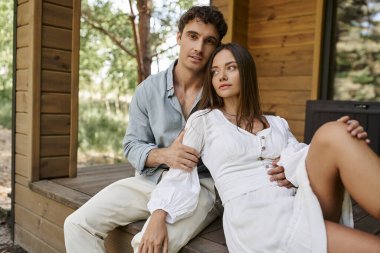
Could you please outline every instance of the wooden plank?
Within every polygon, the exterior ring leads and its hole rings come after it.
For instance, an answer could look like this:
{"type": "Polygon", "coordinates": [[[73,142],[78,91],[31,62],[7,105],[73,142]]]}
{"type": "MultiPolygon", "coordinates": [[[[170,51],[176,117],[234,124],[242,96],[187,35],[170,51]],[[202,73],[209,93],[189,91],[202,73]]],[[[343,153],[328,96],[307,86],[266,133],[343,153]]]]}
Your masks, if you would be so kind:
{"type": "Polygon", "coordinates": [[[186,245],[186,247],[181,250],[181,253],[228,253],[227,247],[211,241],[204,239],[200,237],[197,237],[193,239],[186,245]]]}
{"type": "Polygon", "coordinates": [[[52,200],[32,191],[27,187],[20,185],[16,185],[15,193],[16,195],[16,203],[26,209],[42,218],[47,220],[52,223],[62,228],[63,228],[64,221],[68,215],[69,215],[75,210],[52,200]]]}
{"type": "Polygon", "coordinates": [[[19,69],[24,69],[29,68],[30,63],[29,59],[31,59],[31,51],[30,47],[24,47],[16,50],[16,68],[19,69]]]}
{"type": "Polygon", "coordinates": [[[71,50],[72,48],[72,31],[70,30],[54,27],[46,25],[42,26],[42,46],[52,48],[66,50],[71,50]]]}
{"type": "Polygon", "coordinates": [[[288,119],[305,120],[305,112],[306,110],[304,105],[293,105],[283,104],[263,103],[262,105],[262,109],[265,115],[266,114],[272,114],[288,119]]]}
{"type": "Polygon", "coordinates": [[[323,27],[325,11],[324,12],[325,6],[324,8],[325,1],[323,0],[316,0],[317,4],[317,9],[315,29],[314,53],[313,70],[313,75],[311,99],[316,99],[319,97],[320,77],[320,71],[322,58],[321,55],[323,35],[324,30],[323,27]]]}
{"type": "Polygon", "coordinates": [[[23,3],[30,1],[28,0],[18,0],[17,3],[19,5],[23,3]]]}
{"type": "Polygon", "coordinates": [[[23,47],[30,46],[31,32],[31,25],[24,25],[17,28],[17,48],[23,47]]]}
{"type": "Polygon", "coordinates": [[[29,24],[31,21],[32,13],[31,8],[32,10],[32,6],[31,1],[29,1],[18,5],[17,10],[17,27],[29,24]]]}
{"type": "Polygon", "coordinates": [[[25,249],[29,249],[28,250],[29,253],[60,253],[60,252],[50,246],[35,236],[33,233],[23,229],[22,227],[17,224],[15,226],[15,244],[19,245],[25,249]]]}
{"type": "Polygon", "coordinates": [[[16,92],[16,112],[28,112],[28,93],[23,91],[22,92],[20,91],[21,92],[16,92]]]}
{"type": "Polygon", "coordinates": [[[62,228],[50,222],[43,218],[38,216],[32,212],[19,205],[16,202],[15,207],[15,221],[19,226],[32,233],[41,240],[45,242],[54,248],[61,252],[65,251],[63,231],[62,228]]]}
{"type": "Polygon", "coordinates": [[[259,37],[254,33],[248,33],[249,48],[253,49],[263,48],[284,47],[302,45],[314,45],[314,32],[312,31],[298,32],[293,34],[286,31],[282,34],[268,35],[259,37]]]}
{"type": "Polygon", "coordinates": [[[80,41],[81,5],[81,0],[73,0],[73,24],[72,31],[73,29],[72,44],[72,53],[71,64],[72,68],[71,83],[71,126],[70,133],[71,131],[70,140],[70,155],[69,176],[73,177],[77,175],[77,160],[78,134],[79,100],[79,63],[80,41]]]}
{"type": "Polygon", "coordinates": [[[43,2],[42,19],[42,24],[54,26],[71,29],[72,27],[72,18],[73,12],[71,8],[69,8],[49,3],[45,2],[44,4],[43,2]]]}
{"type": "Polygon", "coordinates": [[[69,144],[70,146],[69,140],[70,140],[69,136],[42,136],[40,142],[41,146],[40,147],[40,153],[41,157],[63,156],[68,156],[69,154],[69,144]]]}
{"type": "Polygon", "coordinates": [[[28,118],[26,113],[16,113],[16,125],[15,129],[17,133],[28,134],[28,118]]]}
{"type": "Polygon", "coordinates": [[[312,61],[284,61],[280,62],[259,62],[257,65],[257,72],[260,77],[267,76],[272,76],[270,77],[279,76],[311,76],[312,74],[313,69],[313,65],[312,61]]]}
{"type": "Polygon", "coordinates": [[[65,157],[51,157],[41,158],[40,163],[40,171],[39,169],[40,175],[40,179],[56,178],[61,177],[66,177],[68,176],[69,164],[69,157],[67,156],[65,157]]]}
{"type": "Polygon", "coordinates": [[[313,53],[314,49],[313,45],[302,45],[304,46],[299,45],[294,47],[264,48],[257,49],[253,48],[249,48],[249,50],[256,63],[265,62],[291,61],[313,61],[313,53]]]}
{"type": "Polygon", "coordinates": [[[79,192],[75,190],[70,189],[61,185],[57,184],[50,180],[42,180],[40,181],[34,182],[30,184],[30,188],[35,192],[60,203],[71,208],[76,209],[78,208],[91,198],[91,196],[79,192]]]}
{"type": "Polygon", "coordinates": [[[45,93],[42,93],[41,100],[41,113],[49,113],[70,114],[70,98],[71,98],[69,94],[46,93],[45,93]]]}
{"type": "Polygon", "coordinates": [[[42,136],[47,135],[69,135],[70,133],[70,115],[62,115],[46,114],[42,114],[41,117],[41,134],[42,136]]]}
{"type": "Polygon", "coordinates": [[[28,138],[28,136],[24,134],[16,133],[15,136],[15,150],[17,154],[22,154],[20,155],[28,156],[29,155],[28,148],[27,149],[29,142],[27,136],[28,138]]]}
{"type": "Polygon", "coordinates": [[[306,100],[309,99],[310,95],[310,91],[295,91],[291,92],[285,91],[266,91],[264,90],[259,93],[261,93],[261,97],[262,103],[273,104],[292,105],[296,105],[305,106],[306,104],[306,100]]]}
{"type": "Polygon", "coordinates": [[[29,86],[28,75],[28,69],[20,69],[16,71],[16,91],[27,91],[29,86]]]}
{"type": "Polygon", "coordinates": [[[44,0],[44,2],[48,3],[52,3],[58,5],[60,5],[68,7],[73,7],[73,0],[44,0]]]}
{"type": "Polygon", "coordinates": [[[70,52],[54,49],[43,48],[42,51],[42,68],[44,69],[62,71],[66,72],[70,72],[71,70],[71,52],[70,52]]]}
{"type": "Polygon", "coordinates": [[[278,76],[276,77],[259,77],[258,80],[260,90],[285,90],[289,91],[298,90],[303,91],[310,90],[312,80],[312,76],[278,76]]]}
{"type": "Polygon", "coordinates": [[[256,36],[280,34],[283,34],[284,31],[292,33],[299,32],[307,32],[314,31],[315,27],[315,23],[316,19],[315,14],[309,14],[311,15],[300,16],[296,16],[284,19],[277,20],[261,21],[254,22],[249,19],[249,26],[248,30],[254,32],[256,36]]]}
{"type": "Polygon", "coordinates": [[[109,234],[105,240],[105,244],[106,252],[122,253],[123,252],[133,252],[133,248],[129,242],[131,242],[134,236],[134,234],[127,233],[121,229],[119,228],[118,228],[109,233],[109,234]]]}
{"type": "Polygon", "coordinates": [[[304,121],[300,120],[287,119],[287,121],[289,125],[291,132],[295,135],[302,135],[304,132],[304,121]]]}
{"type": "Polygon", "coordinates": [[[30,181],[28,177],[23,176],[16,173],[15,180],[16,184],[18,184],[28,187],[30,181]]]}
{"type": "Polygon", "coordinates": [[[250,15],[253,20],[257,21],[262,20],[271,20],[288,18],[290,17],[304,15],[315,14],[316,10],[316,0],[303,1],[305,0],[275,2],[269,1],[260,1],[256,0],[254,1],[250,1],[250,7],[249,5],[250,15]]]}
{"type": "Polygon", "coordinates": [[[15,169],[16,173],[25,177],[28,177],[28,160],[26,156],[20,154],[16,154],[15,157],[15,169]]]}
{"type": "Polygon", "coordinates": [[[71,77],[70,73],[53,71],[45,70],[42,71],[41,88],[43,92],[57,92],[70,93],[71,91],[71,77]]]}

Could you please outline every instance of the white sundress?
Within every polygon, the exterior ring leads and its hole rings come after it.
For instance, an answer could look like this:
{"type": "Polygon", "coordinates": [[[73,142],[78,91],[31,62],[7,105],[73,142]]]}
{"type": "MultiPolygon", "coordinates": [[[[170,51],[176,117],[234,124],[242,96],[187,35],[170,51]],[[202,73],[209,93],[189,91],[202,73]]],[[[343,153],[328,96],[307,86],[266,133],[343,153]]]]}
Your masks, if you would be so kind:
{"type": "MultiPolygon", "coordinates": [[[[265,116],[270,126],[254,135],[236,126],[227,120],[221,111],[215,109],[198,111],[191,116],[186,125],[186,132],[182,143],[200,151],[203,162],[209,169],[224,206],[223,224],[228,250],[233,253],[274,252],[304,253],[309,252],[327,253],[327,242],[324,222],[320,205],[310,186],[305,165],[305,161],[308,150],[308,146],[297,141],[288,129],[288,124],[284,119],[274,116],[265,116]],[[289,189],[277,186],[277,182],[270,182],[267,172],[273,159],[281,157],[279,164],[284,166],[287,179],[293,183],[298,189],[289,189]]],[[[191,173],[178,169],[170,169],[166,175],[153,192],[147,208],[152,212],[158,209],[163,209],[168,213],[167,222],[171,223],[189,216],[196,208],[200,187],[196,168],[191,173]]],[[[343,206],[343,216],[347,225],[353,226],[350,199],[346,197],[343,206]]]]}

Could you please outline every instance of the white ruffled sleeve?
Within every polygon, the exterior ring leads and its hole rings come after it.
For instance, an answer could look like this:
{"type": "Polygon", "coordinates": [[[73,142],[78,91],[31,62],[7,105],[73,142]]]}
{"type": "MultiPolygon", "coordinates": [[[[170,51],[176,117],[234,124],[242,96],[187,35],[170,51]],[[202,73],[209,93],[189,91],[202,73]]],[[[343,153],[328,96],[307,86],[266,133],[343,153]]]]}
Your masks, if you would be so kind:
{"type": "Polygon", "coordinates": [[[287,121],[281,117],[281,122],[282,126],[285,130],[287,139],[287,144],[285,148],[281,152],[280,159],[277,165],[283,166],[286,178],[295,186],[298,187],[299,183],[297,179],[296,172],[300,160],[303,156],[305,151],[309,146],[304,143],[299,143],[290,130],[287,121]]]}
{"type": "MultiPolygon", "coordinates": [[[[187,172],[181,169],[171,168],[163,178],[152,193],[150,201],[148,203],[148,209],[151,213],[156,210],[161,209],[167,212],[167,216],[166,221],[171,224],[177,221],[192,215],[197,206],[200,190],[200,185],[196,165],[191,172],[187,172]]],[[[205,117],[201,117],[202,111],[199,111],[192,114],[188,120],[185,127],[186,131],[183,140],[183,144],[196,149],[200,153],[204,145],[204,126],[203,121],[205,117]]]]}

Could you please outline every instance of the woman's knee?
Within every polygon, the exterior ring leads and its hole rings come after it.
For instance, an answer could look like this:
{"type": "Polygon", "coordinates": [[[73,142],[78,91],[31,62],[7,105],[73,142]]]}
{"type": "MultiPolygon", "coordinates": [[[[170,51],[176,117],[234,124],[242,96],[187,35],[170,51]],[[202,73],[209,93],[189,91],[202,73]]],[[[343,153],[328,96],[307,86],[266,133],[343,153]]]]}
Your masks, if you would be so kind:
{"type": "Polygon", "coordinates": [[[340,143],[346,138],[347,138],[351,137],[346,128],[346,124],[345,124],[341,122],[332,121],[334,122],[329,122],[322,125],[316,132],[313,137],[312,142],[314,143],[318,142],[319,144],[326,145],[340,143]]]}

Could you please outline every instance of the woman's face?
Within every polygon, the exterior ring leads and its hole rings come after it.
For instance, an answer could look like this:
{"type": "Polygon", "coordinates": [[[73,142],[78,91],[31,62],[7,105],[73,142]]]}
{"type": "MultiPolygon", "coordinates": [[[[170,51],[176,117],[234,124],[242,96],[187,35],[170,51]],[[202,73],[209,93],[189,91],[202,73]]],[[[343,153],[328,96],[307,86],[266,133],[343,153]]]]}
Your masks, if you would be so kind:
{"type": "Polygon", "coordinates": [[[215,56],[213,61],[211,71],[212,79],[212,83],[217,95],[224,99],[228,98],[228,99],[236,97],[237,99],[239,96],[241,87],[239,70],[235,59],[232,53],[228,49],[223,49],[215,56]]]}

